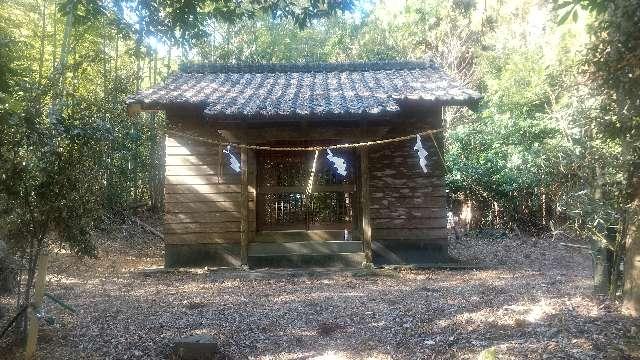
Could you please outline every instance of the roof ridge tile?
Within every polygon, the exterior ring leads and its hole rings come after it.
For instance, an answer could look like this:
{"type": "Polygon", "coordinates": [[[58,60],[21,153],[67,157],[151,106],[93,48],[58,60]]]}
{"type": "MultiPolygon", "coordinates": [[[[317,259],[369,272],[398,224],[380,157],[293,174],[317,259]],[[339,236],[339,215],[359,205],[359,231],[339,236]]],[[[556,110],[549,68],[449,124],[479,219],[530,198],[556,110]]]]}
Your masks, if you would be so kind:
{"type": "Polygon", "coordinates": [[[382,61],[360,62],[349,62],[285,63],[185,63],[180,66],[180,73],[208,74],[211,73],[290,73],[333,72],[354,72],[377,71],[406,70],[420,70],[429,69],[438,70],[439,68],[433,60],[402,60],[400,61],[382,61]]]}

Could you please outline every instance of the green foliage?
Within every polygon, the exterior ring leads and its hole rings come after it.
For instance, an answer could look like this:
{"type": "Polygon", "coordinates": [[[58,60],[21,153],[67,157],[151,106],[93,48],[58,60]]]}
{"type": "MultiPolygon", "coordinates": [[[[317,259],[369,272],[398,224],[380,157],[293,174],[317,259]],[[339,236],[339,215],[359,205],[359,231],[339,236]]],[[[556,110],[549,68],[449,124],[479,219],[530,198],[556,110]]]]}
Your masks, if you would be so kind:
{"type": "Polygon", "coordinates": [[[476,225],[545,229],[551,219],[557,223],[570,219],[574,228],[592,236],[601,236],[605,227],[623,219],[632,159],[638,158],[639,92],[638,1],[565,0],[552,7],[538,1],[382,1],[378,2],[328,1],[295,2],[163,1],[60,2],[58,8],[27,0],[3,4],[0,13],[0,139],[3,213],[0,232],[15,234],[37,222],[70,238],[64,240],[79,252],[92,253],[86,230],[100,217],[126,213],[130,204],[149,201],[158,185],[159,137],[162,132],[162,116],[127,117],[123,108],[127,95],[164,79],[179,61],[248,62],[301,62],[412,59],[433,58],[461,82],[481,90],[486,95],[477,112],[445,109],[447,188],[454,199],[473,203],[477,211],[476,225]],[[63,90],[54,80],[53,64],[59,61],[65,13],[74,8],[75,21],[63,90]],[[50,102],[60,94],[64,100],[59,120],[49,121],[50,102]],[[150,45],[156,40],[181,51],[179,59],[150,45]],[[558,21],[576,17],[581,7],[591,11],[594,17],[582,16],[559,27],[558,21]],[[39,209],[37,214],[30,214],[30,207],[39,209]],[[587,46],[589,33],[595,40],[587,46]],[[42,13],[47,18],[42,28],[42,13]]]}
{"type": "MultiPolygon", "coordinates": [[[[132,205],[149,202],[157,210],[162,186],[160,156],[163,117],[156,115],[127,116],[124,107],[127,96],[164,78],[176,64],[170,57],[159,60],[157,51],[145,43],[152,38],[171,41],[183,48],[207,37],[211,22],[232,23],[269,14],[269,21],[276,23],[282,19],[296,27],[295,32],[314,21],[351,8],[352,1],[313,1],[306,3],[273,1],[253,2],[205,1],[178,2],[162,1],[83,1],[69,0],[56,3],[17,0],[0,4],[0,194],[0,237],[9,239],[14,249],[26,253],[33,260],[38,248],[52,240],[66,245],[79,254],[96,255],[89,234],[93,226],[105,217],[126,215],[132,205]]],[[[35,260],[28,265],[34,270],[35,260]]]]}
{"type": "Polygon", "coordinates": [[[548,224],[556,201],[562,194],[563,184],[572,178],[573,151],[566,135],[566,121],[559,121],[558,113],[576,77],[569,75],[578,67],[575,52],[582,40],[573,27],[566,31],[553,24],[553,14],[533,0],[502,6],[500,2],[491,3],[480,11],[480,4],[469,2],[408,1],[400,5],[394,2],[382,2],[355,18],[349,14],[319,21],[299,31],[293,21],[276,21],[266,18],[244,20],[230,25],[214,24],[209,38],[197,43],[195,61],[232,62],[277,62],[383,60],[431,57],[442,64],[450,73],[469,85],[479,87],[486,97],[478,114],[459,111],[444,117],[448,126],[446,160],[448,166],[447,187],[454,198],[472,201],[477,208],[478,226],[517,226],[536,230],[548,224]]]}
{"type": "MultiPolygon", "coordinates": [[[[614,226],[622,233],[624,228],[617,226],[625,219],[630,198],[632,179],[639,176],[632,163],[640,157],[640,83],[637,78],[640,74],[640,50],[635,46],[640,40],[637,29],[640,24],[640,3],[636,1],[616,1],[612,2],[582,1],[581,4],[599,16],[593,25],[592,31],[595,37],[587,49],[584,65],[585,71],[591,81],[581,86],[576,93],[577,103],[564,105],[569,124],[574,129],[572,138],[576,156],[576,180],[567,186],[567,194],[560,203],[575,220],[574,229],[603,240],[607,227],[614,226]]],[[[617,244],[609,243],[608,247],[615,248],[617,244]]]]}
{"type": "Polygon", "coordinates": [[[534,34],[529,29],[534,25],[526,23],[531,19],[527,11],[535,11],[535,6],[524,4],[515,12],[503,13],[497,10],[491,25],[495,32],[488,32],[475,60],[476,78],[480,79],[479,86],[485,97],[477,114],[467,114],[452,122],[454,126],[447,134],[447,151],[446,160],[450,170],[446,177],[448,189],[455,199],[471,204],[477,216],[474,226],[509,228],[514,225],[521,229],[544,230],[552,217],[555,200],[562,195],[562,184],[572,177],[565,167],[571,152],[571,145],[567,143],[562,121],[557,118],[558,103],[563,101],[574,78],[565,74],[575,68],[575,58],[562,41],[549,48],[550,36],[557,30],[548,22],[549,30],[534,34]],[[521,37],[523,42],[513,43],[513,37],[521,37]]]}
{"type": "Polygon", "coordinates": [[[607,10],[609,4],[609,0],[565,0],[559,1],[555,0],[555,4],[554,9],[560,13],[558,24],[565,24],[571,18],[575,23],[578,19],[579,15],[578,11],[582,7],[599,16],[603,15],[607,10]]]}
{"type": "Polygon", "coordinates": [[[496,348],[492,347],[484,350],[478,355],[478,360],[495,360],[496,358],[496,348]]]}
{"type": "Polygon", "coordinates": [[[486,105],[492,116],[498,116],[498,114],[508,114],[511,118],[527,119],[544,112],[546,107],[549,103],[549,96],[552,86],[548,69],[544,66],[541,54],[541,49],[510,49],[505,52],[490,53],[483,56],[480,70],[483,75],[482,79],[486,87],[487,101],[486,105]]]}
{"type": "MultiPolygon", "coordinates": [[[[85,25],[72,35],[68,75],[61,90],[57,88],[52,65],[59,56],[63,21],[52,6],[39,8],[34,3],[25,2],[14,7],[3,7],[0,22],[6,26],[0,34],[1,43],[0,118],[0,237],[9,241],[14,251],[30,254],[47,242],[63,243],[78,254],[95,255],[95,248],[90,239],[90,229],[105,216],[121,213],[131,202],[149,199],[149,178],[155,165],[152,161],[158,136],[158,123],[144,118],[129,118],[124,111],[125,97],[135,90],[134,60],[120,53],[117,73],[109,58],[100,57],[111,34],[105,34],[99,26],[85,25]],[[62,96],[62,111],[51,117],[51,101],[57,93],[62,96]],[[43,11],[46,23],[41,27],[43,11]],[[24,29],[36,29],[25,35],[24,29]]],[[[131,43],[121,42],[120,48],[132,47],[131,43]]]]}
{"type": "Polygon", "coordinates": [[[247,20],[234,24],[217,24],[213,35],[208,40],[199,42],[196,48],[199,58],[206,61],[219,62],[251,63],[264,62],[302,62],[373,60],[388,60],[408,57],[406,49],[402,48],[393,37],[394,32],[380,26],[374,21],[360,23],[354,22],[345,17],[333,17],[335,18],[316,21],[313,26],[299,30],[295,22],[286,20],[274,21],[268,18],[257,20],[247,20]]]}
{"type": "Polygon", "coordinates": [[[66,0],[60,5],[61,9],[66,9],[72,5],[76,6],[81,24],[92,24],[97,19],[104,21],[112,29],[117,29],[123,33],[127,33],[133,38],[144,38],[155,37],[186,48],[209,37],[211,24],[217,21],[223,23],[234,23],[266,16],[276,21],[284,19],[291,21],[300,29],[310,26],[313,21],[330,17],[339,13],[352,10],[355,4],[353,0],[333,0],[287,1],[273,0],[253,1],[203,0],[181,1],[158,0],[152,1],[125,1],[121,0],[101,1],[88,1],[66,0]],[[135,13],[136,25],[127,20],[127,12],[135,13]]]}
{"type": "Polygon", "coordinates": [[[177,43],[183,50],[207,34],[206,29],[213,19],[231,22],[269,12],[274,19],[289,18],[299,27],[350,7],[351,1],[312,1],[307,3],[274,1],[250,2],[218,1],[86,1],[68,0],[59,2],[17,0],[0,3],[0,238],[8,240],[13,253],[17,252],[27,271],[26,283],[18,305],[29,304],[39,254],[53,244],[63,246],[80,255],[96,256],[96,248],[91,240],[91,230],[106,217],[127,216],[132,204],[151,202],[152,209],[160,210],[163,171],[160,154],[163,117],[157,115],[128,117],[124,107],[126,96],[163,79],[174,66],[170,55],[158,65],[158,52],[146,43],[155,38],[177,43]]]}
{"type": "MultiPolygon", "coordinates": [[[[604,285],[610,284],[610,295],[617,295],[618,275],[626,243],[628,248],[639,242],[635,226],[640,220],[640,153],[640,54],[640,36],[637,30],[640,26],[640,2],[633,0],[602,1],[598,0],[576,0],[562,2],[555,7],[565,12],[559,22],[565,22],[570,14],[576,22],[579,9],[587,9],[594,17],[588,28],[592,39],[584,49],[580,78],[575,83],[571,93],[575,100],[559,103],[557,115],[564,118],[572,151],[567,166],[572,175],[565,185],[557,206],[571,218],[571,229],[591,240],[595,253],[609,252],[613,254],[611,263],[603,267],[609,277],[604,285]]],[[[595,274],[597,278],[604,274],[595,274]]]]}

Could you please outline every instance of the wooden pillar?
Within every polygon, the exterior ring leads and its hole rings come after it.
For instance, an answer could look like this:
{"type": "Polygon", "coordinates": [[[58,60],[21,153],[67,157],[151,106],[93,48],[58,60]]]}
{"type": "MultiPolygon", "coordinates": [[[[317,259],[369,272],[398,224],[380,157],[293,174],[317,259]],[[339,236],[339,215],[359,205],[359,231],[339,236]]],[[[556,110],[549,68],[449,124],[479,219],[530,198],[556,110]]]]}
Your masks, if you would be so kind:
{"type": "Polygon", "coordinates": [[[240,253],[241,265],[244,267],[248,266],[248,251],[249,229],[249,223],[248,218],[249,214],[248,203],[248,149],[242,146],[241,151],[241,205],[240,209],[241,215],[241,244],[240,253]]]}
{"type": "Polygon", "coordinates": [[[218,165],[217,174],[218,182],[219,184],[223,183],[223,175],[225,160],[225,152],[224,154],[225,146],[223,145],[219,145],[218,158],[218,165]]]}
{"type": "Polygon", "coordinates": [[[363,248],[365,259],[365,263],[370,264],[372,263],[372,248],[371,229],[369,213],[369,183],[368,160],[368,147],[362,147],[359,149],[360,161],[360,167],[359,171],[360,179],[360,210],[363,248]]]}

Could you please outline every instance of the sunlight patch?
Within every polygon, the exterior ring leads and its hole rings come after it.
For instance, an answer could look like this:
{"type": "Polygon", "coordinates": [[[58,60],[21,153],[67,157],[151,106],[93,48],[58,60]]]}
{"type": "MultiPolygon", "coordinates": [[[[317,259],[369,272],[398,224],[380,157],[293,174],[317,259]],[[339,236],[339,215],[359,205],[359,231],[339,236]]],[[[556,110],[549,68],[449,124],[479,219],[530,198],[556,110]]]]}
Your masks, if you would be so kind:
{"type": "MultiPolygon", "coordinates": [[[[321,355],[309,357],[310,360],[341,360],[352,359],[354,358],[353,354],[344,353],[343,352],[328,351],[321,355]]],[[[391,359],[391,357],[387,355],[378,355],[375,354],[367,356],[367,359],[378,360],[382,360],[391,359]]]]}
{"type": "Polygon", "coordinates": [[[538,322],[546,315],[552,312],[550,306],[546,303],[544,299],[535,305],[533,305],[531,309],[524,319],[532,323],[538,322]]]}
{"type": "Polygon", "coordinates": [[[340,353],[337,353],[333,351],[329,351],[319,356],[312,357],[309,359],[318,360],[342,360],[342,359],[346,360],[347,358],[344,354],[340,353]]]}

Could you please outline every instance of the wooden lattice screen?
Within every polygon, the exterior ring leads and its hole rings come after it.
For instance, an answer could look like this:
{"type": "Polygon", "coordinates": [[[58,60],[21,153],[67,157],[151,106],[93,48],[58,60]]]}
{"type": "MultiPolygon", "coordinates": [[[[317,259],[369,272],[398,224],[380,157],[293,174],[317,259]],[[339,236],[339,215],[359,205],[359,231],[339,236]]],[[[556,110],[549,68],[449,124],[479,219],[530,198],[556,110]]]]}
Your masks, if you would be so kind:
{"type": "Polygon", "coordinates": [[[355,189],[354,185],[353,156],[350,151],[335,151],[334,154],[346,160],[348,173],[344,176],[338,173],[332,163],[326,157],[326,151],[320,151],[316,163],[312,192],[307,192],[314,155],[312,152],[301,152],[297,151],[285,152],[266,151],[257,153],[257,185],[257,230],[350,230],[355,189]]]}

